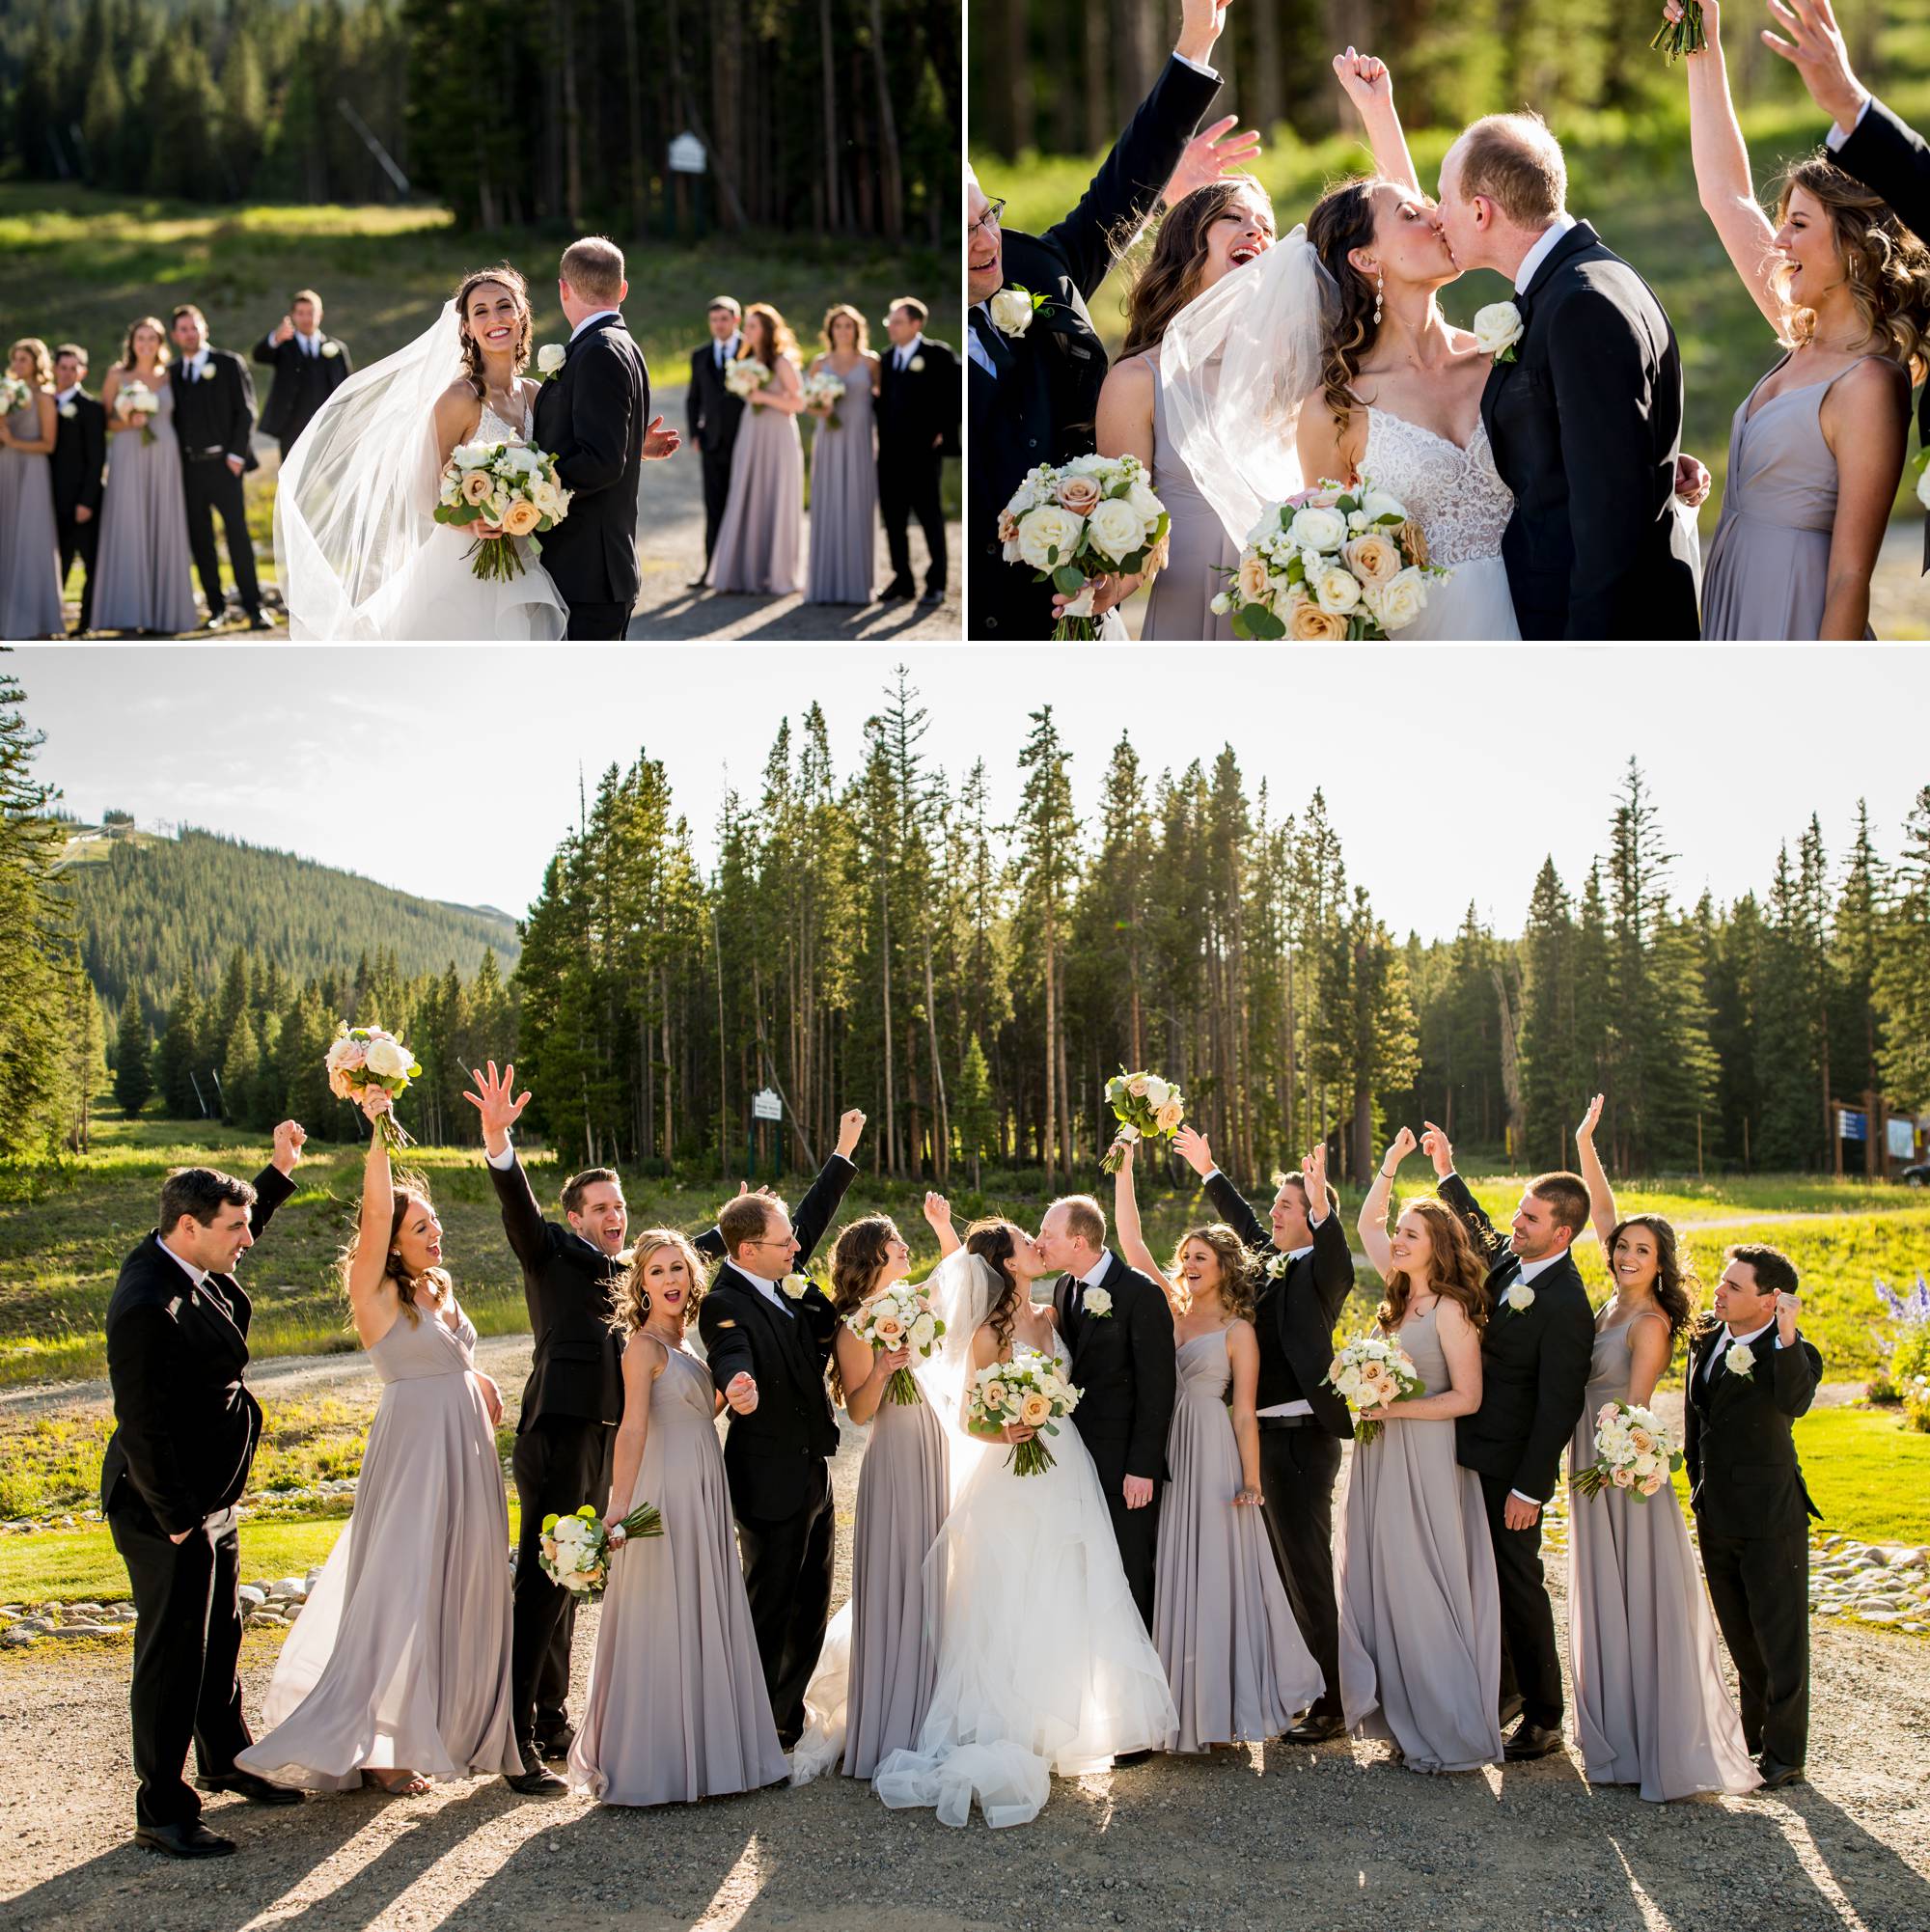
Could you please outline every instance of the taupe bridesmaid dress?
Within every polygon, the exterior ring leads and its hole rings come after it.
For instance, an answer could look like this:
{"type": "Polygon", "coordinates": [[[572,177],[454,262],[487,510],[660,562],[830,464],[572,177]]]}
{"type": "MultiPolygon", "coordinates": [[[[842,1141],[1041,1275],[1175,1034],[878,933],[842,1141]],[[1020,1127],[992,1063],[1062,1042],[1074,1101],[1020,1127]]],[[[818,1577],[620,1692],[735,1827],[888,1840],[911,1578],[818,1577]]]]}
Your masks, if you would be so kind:
{"type": "MultiPolygon", "coordinates": [[[[22,640],[64,636],[66,631],[50,455],[0,447],[0,638],[22,640]]],[[[41,433],[37,397],[7,418],[10,433],[23,439],[36,439],[41,433]]]]}
{"type": "Polygon", "coordinates": [[[192,581],[181,463],[173,418],[175,396],[173,384],[163,379],[156,386],[158,408],[149,422],[155,440],[148,445],[138,429],[121,430],[110,437],[92,615],[96,629],[173,635],[195,629],[199,621],[192,581]]]}
{"type": "Polygon", "coordinates": [[[1237,1441],[1226,1398],[1232,1373],[1223,1330],[1196,1337],[1178,1346],[1178,1391],[1167,1443],[1170,1477],[1161,1504],[1155,1573],[1154,1642],[1167,1673],[1179,1722],[1164,1745],[1168,1752],[1203,1753],[1214,1745],[1262,1741],[1282,1735],[1322,1693],[1324,1680],[1294,1620],[1258,1508],[1233,1504],[1243,1481],[1237,1441]]]}
{"type": "MultiPolygon", "coordinates": [[[[1503,1761],[1499,1705],[1501,1625],[1495,1559],[1478,1477],[1457,1464],[1452,1420],[1389,1421],[1374,1441],[1355,1444],[1337,1567],[1341,1694],[1346,1725],[1360,1735],[1392,1740],[1412,1771],[1434,1773],[1471,1770],[1503,1761]]],[[[1431,1395],[1450,1387],[1446,1358],[1437,1337],[1437,1306],[1404,1323],[1397,1337],[1431,1395]]]]}
{"type": "Polygon", "coordinates": [[[796,416],[778,409],[747,404],[734,443],[730,489],[707,578],[712,590],[786,596],[802,589],[803,479],[802,444],[796,416]]]}
{"type": "Polygon", "coordinates": [[[471,1372],[476,1331],[464,1314],[454,1333],[430,1307],[413,1323],[404,1312],[367,1355],[382,1385],[350,1518],[278,1661],[262,1712],[269,1732],[235,1758],[238,1767],[284,1784],[332,1791],[357,1785],[364,1770],[408,1769],[437,1779],[521,1771],[510,1700],[510,1587],[507,1502],[493,1426],[471,1372]]]}
{"type": "Polygon", "coordinates": [[[656,1504],[663,1516],[663,1536],[634,1541],[617,1553],[602,1606],[588,1693],[568,1764],[569,1784],[605,1804],[643,1807],[753,1790],[786,1780],[787,1768],[774,1724],[739,1561],[708,1372],[693,1354],[675,1348],[650,1388],[649,1423],[633,1500],[656,1504]]]}
{"type": "Polygon", "coordinates": [[[1234,567],[1239,554],[1207,500],[1202,496],[1176,451],[1168,426],[1164,387],[1156,355],[1146,357],[1154,377],[1154,458],[1152,485],[1170,514],[1168,565],[1154,577],[1142,632],[1143,640],[1188,641],[1235,641],[1230,619],[1212,615],[1209,601],[1231,581],[1215,566],[1234,567]]]}
{"type": "MultiPolygon", "coordinates": [[[[1641,1798],[1657,1803],[1705,1792],[1744,1793],[1761,1783],[1720,1673],[1713,1619],[1672,1483],[1645,1501],[1612,1488],[1591,1497],[1572,1492],[1569,1650],[1579,1739],[1589,1782],[1638,1784],[1641,1798]]],[[[1633,1323],[1626,1322],[1597,1333],[1585,1406],[1571,1448],[1570,1475],[1595,1461],[1594,1436],[1598,1412],[1609,1401],[1629,1399],[1633,1323]]]]}
{"type": "Polygon", "coordinates": [[[834,429],[821,418],[816,421],[812,455],[811,526],[806,601],[864,605],[871,602],[878,519],[877,461],[873,425],[872,363],[864,359],[843,377],[844,399],[836,411],[840,426],[834,429]]]}

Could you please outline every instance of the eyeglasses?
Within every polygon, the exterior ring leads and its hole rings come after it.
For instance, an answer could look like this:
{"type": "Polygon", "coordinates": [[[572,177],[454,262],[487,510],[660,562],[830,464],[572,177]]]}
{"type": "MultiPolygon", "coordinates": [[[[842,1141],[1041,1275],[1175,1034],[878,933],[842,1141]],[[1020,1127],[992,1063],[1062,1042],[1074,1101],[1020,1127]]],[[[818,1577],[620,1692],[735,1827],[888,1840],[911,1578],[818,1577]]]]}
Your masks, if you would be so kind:
{"type": "Polygon", "coordinates": [[[1004,200],[990,202],[984,214],[979,220],[968,225],[967,235],[968,242],[982,229],[995,234],[1000,229],[1003,211],[1006,204],[1004,200]]]}

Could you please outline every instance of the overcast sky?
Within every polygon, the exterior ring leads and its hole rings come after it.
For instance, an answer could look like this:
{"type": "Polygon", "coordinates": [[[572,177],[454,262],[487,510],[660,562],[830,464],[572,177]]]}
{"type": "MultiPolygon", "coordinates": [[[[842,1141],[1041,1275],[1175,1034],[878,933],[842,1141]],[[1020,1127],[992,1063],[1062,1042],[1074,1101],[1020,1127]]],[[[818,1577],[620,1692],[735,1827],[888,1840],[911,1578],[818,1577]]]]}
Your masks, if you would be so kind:
{"type": "Polygon", "coordinates": [[[1265,775],[1277,805],[1297,810],[1315,787],[1323,788],[1350,868],[1396,932],[1451,933],[1471,897],[1501,932],[1517,932],[1539,862],[1549,852],[1572,886],[1603,846],[1615,786],[1631,753],[1650,778],[1684,901],[1766,887],[1778,846],[1818,812],[1833,861],[1845,844],[1858,796],[1868,798],[1881,850],[1893,855],[1910,800],[1929,780],[1930,652],[1876,647],[1277,649],[1180,647],[1039,649],[719,646],[354,649],[175,646],[28,648],[0,662],[26,687],[28,719],[47,734],[39,768],[84,820],[114,807],[295,851],[422,896],[524,912],[559,838],[575,819],[578,781],[647,753],[663,760],[706,865],[727,783],[753,796],[778,722],[822,701],[841,779],[861,757],[863,725],[902,655],[933,719],[925,749],[956,778],[982,754],[1002,814],[1014,804],[1028,711],[1050,702],[1071,749],[1077,809],[1089,818],[1109,749],[1126,728],[1150,773],[1234,746],[1252,794],[1265,775]]]}

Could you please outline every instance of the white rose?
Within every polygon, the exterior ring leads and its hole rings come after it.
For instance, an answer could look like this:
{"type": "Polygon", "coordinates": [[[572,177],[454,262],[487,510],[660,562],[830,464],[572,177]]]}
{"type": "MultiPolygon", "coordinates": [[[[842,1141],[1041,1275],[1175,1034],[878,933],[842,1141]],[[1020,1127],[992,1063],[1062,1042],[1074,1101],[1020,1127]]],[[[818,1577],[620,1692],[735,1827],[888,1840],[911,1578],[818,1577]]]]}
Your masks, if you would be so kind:
{"type": "Polygon", "coordinates": [[[1390,517],[1403,522],[1408,518],[1405,507],[1398,499],[1384,491],[1368,488],[1362,501],[1362,512],[1368,522],[1377,522],[1390,517]]]}
{"type": "Polygon", "coordinates": [[[1728,1373],[1741,1377],[1746,1377],[1751,1374],[1755,1362],[1753,1350],[1746,1344],[1738,1342],[1729,1346],[1724,1358],[1724,1365],[1728,1373]]]}
{"type": "Polygon", "coordinates": [[[1503,1300],[1510,1308],[1518,1312],[1525,1312],[1531,1308],[1536,1297],[1536,1292],[1530,1284],[1517,1280],[1504,1293],[1503,1300]]]}
{"type": "Polygon", "coordinates": [[[790,1273],[784,1277],[782,1283],[782,1290],[787,1298],[794,1300],[802,1299],[810,1287],[809,1278],[801,1273],[790,1273]]]}
{"type": "Polygon", "coordinates": [[[1141,549],[1145,538],[1144,519],[1128,499],[1109,498],[1100,502],[1091,512],[1089,525],[1094,548],[1116,563],[1141,549]]]}
{"type": "Polygon", "coordinates": [[[1338,614],[1346,614],[1361,602],[1362,587],[1349,570],[1337,563],[1317,564],[1308,571],[1308,581],[1321,608],[1338,614]]]}
{"type": "Polygon", "coordinates": [[[566,354],[565,345],[549,342],[538,349],[537,363],[539,372],[546,376],[552,375],[564,367],[566,354]]]}
{"type": "Polygon", "coordinates": [[[1244,539],[1243,548],[1252,549],[1262,547],[1282,534],[1280,505],[1269,505],[1261,516],[1244,539]]]}
{"type": "Polygon", "coordinates": [[[1047,570],[1069,561],[1084,527],[1084,521],[1055,504],[1047,503],[1031,511],[1020,520],[1017,538],[1022,561],[1037,570],[1047,570]]]}
{"type": "Polygon", "coordinates": [[[1484,306],[1475,313],[1473,324],[1473,331],[1482,353],[1504,358],[1520,340],[1524,332],[1522,317],[1514,303],[1504,301],[1484,306]]]}
{"type": "Polygon", "coordinates": [[[1368,607],[1382,627],[1390,633],[1412,626],[1427,604],[1427,579],[1419,568],[1411,566],[1403,568],[1386,584],[1366,593],[1368,607]]]}
{"type": "Polygon", "coordinates": [[[1288,537],[1297,547],[1322,552],[1337,552],[1347,537],[1346,521],[1337,511],[1310,506],[1296,511],[1287,530],[1288,537]]]}
{"type": "Polygon", "coordinates": [[[74,420],[77,416],[77,404],[71,400],[60,406],[59,413],[62,418],[68,420],[74,420]]]}
{"type": "Polygon", "coordinates": [[[1144,1097],[1151,1108],[1155,1111],[1164,1106],[1171,1096],[1172,1090],[1169,1083],[1159,1076],[1148,1076],[1144,1097]]]}
{"type": "Polygon", "coordinates": [[[342,353],[341,345],[331,340],[323,343],[321,352],[325,358],[334,359],[339,357],[342,353]]]}
{"type": "Polygon", "coordinates": [[[919,1316],[911,1325],[910,1335],[913,1344],[921,1349],[928,1349],[934,1340],[936,1332],[934,1319],[928,1312],[919,1316]]]}
{"type": "Polygon", "coordinates": [[[910,373],[923,373],[925,367],[924,357],[921,354],[913,357],[906,366],[910,373]]]}
{"type": "Polygon", "coordinates": [[[1002,332],[1012,338],[1022,337],[1030,327],[1034,318],[1034,307],[1029,292],[1019,288],[1014,287],[1002,290],[991,297],[988,307],[994,325],[1002,332]]]}
{"type": "Polygon", "coordinates": [[[1135,479],[1125,499],[1140,516],[1148,531],[1155,525],[1164,508],[1156,494],[1143,480],[1135,479]]]}
{"type": "Polygon", "coordinates": [[[370,1072],[379,1078],[399,1077],[407,1074],[411,1062],[409,1052],[394,1039],[381,1038],[371,1041],[368,1046],[366,1064],[370,1072]]]}
{"type": "Polygon", "coordinates": [[[1084,1307],[1087,1313],[1096,1317],[1103,1317],[1110,1314],[1113,1304],[1110,1292],[1102,1288],[1089,1288],[1084,1295],[1084,1307]]]}
{"type": "Polygon", "coordinates": [[[1094,452],[1075,456],[1061,467],[1063,475],[1084,475],[1097,478],[1108,483],[1116,480],[1119,465],[1119,459],[1104,456],[1094,452]]]}
{"type": "Polygon", "coordinates": [[[1222,592],[1215,594],[1210,601],[1209,609],[1214,616],[1227,616],[1232,608],[1231,596],[1227,593],[1222,592]]]}

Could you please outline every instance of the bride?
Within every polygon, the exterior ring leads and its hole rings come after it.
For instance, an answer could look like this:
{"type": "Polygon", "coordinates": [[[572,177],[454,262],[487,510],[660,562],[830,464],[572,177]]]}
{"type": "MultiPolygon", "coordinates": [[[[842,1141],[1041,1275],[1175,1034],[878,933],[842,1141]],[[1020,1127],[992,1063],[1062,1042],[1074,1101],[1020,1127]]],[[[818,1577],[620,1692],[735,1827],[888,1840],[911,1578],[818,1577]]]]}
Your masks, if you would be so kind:
{"type": "Polygon", "coordinates": [[[976,1798],[992,1827],[1029,1823],[1045,1804],[1052,1773],[1074,1776],[1106,1770],[1117,1756],[1161,1748],[1177,1721],[1164,1671],[1130,1594],[1096,1471],[1075,1428],[1062,1422],[1049,1440],[1052,1467],[1025,1477],[1014,1473],[1012,1447],[1034,1433],[1014,1426],[980,1436],[964,1422],[969,1385],[975,1370],[1032,1347],[1067,1366],[1051,1308],[1033,1304],[1032,1283],[1042,1270],[1032,1238],[1006,1221],[986,1221],[969,1228],[965,1248],[943,1260],[931,1277],[934,1307],[949,1324],[929,1380],[932,1407],[950,1434],[953,1506],[926,1559],[927,1602],[942,1600],[937,1672],[928,1714],[915,1748],[894,1752],[876,1768],[872,1789],[892,1808],[931,1807],[942,1823],[964,1826],[976,1798]]]}
{"type": "Polygon", "coordinates": [[[526,285],[515,269],[502,265],[468,276],[428,330],[399,352],[354,374],[335,392],[299,439],[280,474],[274,518],[275,554],[295,639],[527,641],[563,638],[567,611],[529,542],[478,523],[458,529],[432,520],[441,471],[455,448],[466,442],[529,441],[538,381],[522,376],[532,352],[533,320],[526,285]],[[472,570],[472,545],[487,541],[517,543],[525,569],[511,579],[479,579],[472,570]]]}

